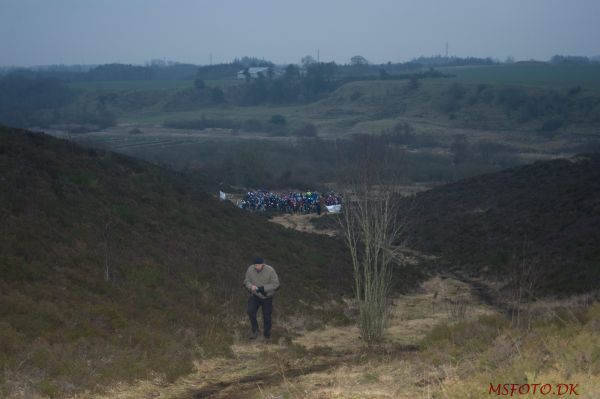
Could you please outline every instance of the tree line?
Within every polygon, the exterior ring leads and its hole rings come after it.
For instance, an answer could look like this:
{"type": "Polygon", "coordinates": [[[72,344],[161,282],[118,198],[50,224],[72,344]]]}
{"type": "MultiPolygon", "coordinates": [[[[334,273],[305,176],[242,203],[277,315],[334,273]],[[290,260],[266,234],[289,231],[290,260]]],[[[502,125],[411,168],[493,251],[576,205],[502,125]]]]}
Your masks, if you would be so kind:
{"type": "Polygon", "coordinates": [[[116,118],[108,109],[107,105],[101,97],[84,95],[72,89],[63,81],[57,78],[40,75],[23,74],[19,72],[13,72],[0,78],[0,123],[17,127],[35,127],[46,128],[57,124],[78,125],[77,129],[82,129],[86,124],[90,129],[107,127],[115,124],[116,118]]]}

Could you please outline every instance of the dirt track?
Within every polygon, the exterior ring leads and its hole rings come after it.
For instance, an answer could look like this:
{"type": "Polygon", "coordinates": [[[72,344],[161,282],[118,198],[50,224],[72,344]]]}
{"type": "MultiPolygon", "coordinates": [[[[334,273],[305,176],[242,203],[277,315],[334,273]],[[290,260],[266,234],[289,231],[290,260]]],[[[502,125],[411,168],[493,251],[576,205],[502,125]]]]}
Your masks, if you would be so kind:
{"type": "Polygon", "coordinates": [[[308,215],[302,214],[282,214],[272,218],[271,221],[275,223],[279,224],[285,227],[297,230],[303,232],[333,236],[337,233],[333,230],[317,229],[310,221],[314,218],[318,218],[319,216],[312,214],[308,215]]]}
{"type": "MultiPolygon", "coordinates": [[[[100,398],[132,399],[151,398],[187,399],[194,398],[254,398],[269,399],[286,397],[297,398],[407,398],[420,397],[437,381],[419,357],[419,343],[423,336],[437,324],[451,319],[451,302],[459,298],[469,307],[468,318],[497,312],[480,300],[478,291],[469,285],[456,279],[435,277],[427,281],[413,294],[396,296],[393,300],[385,343],[376,349],[365,347],[355,325],[323,325],[316,329],[309,329],[309,320],[298,318],[281,321],[284,328],[293,330],[297,336],[287,343],[283,338],[276,342],[266,343],[261,340],[250,341],[240,336],[235,339],[232,348],[234,358],[208,359],[196,364],[196,371],[172,384],[167,384],[159,378],[153,381],[145,381],[132,386],[117,387],[100,398]]],[[[344,299],[348,310],[352,310],[352,301],[344,299]]]]}

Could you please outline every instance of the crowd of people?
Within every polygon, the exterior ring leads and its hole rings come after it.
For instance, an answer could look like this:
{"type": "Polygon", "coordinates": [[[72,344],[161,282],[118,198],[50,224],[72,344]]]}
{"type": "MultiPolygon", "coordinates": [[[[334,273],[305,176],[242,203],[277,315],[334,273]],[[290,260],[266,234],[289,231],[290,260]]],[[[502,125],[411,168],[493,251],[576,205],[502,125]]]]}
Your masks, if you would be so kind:
{"type": "Polygon", "coordinates": [[[255,211],[260,211],[273,210],[292,214],[293,213],[316,213],[320,215],[324,207],[341,204],[342,197],[334,192],[322,193],[315,191],[299,192],[281,193],[277,193],[266,190],[259,190],[257,191],[250,191],[246,193],[242,199],[238,202],[238,206],[243,209],[247,209],[255,211]]]}

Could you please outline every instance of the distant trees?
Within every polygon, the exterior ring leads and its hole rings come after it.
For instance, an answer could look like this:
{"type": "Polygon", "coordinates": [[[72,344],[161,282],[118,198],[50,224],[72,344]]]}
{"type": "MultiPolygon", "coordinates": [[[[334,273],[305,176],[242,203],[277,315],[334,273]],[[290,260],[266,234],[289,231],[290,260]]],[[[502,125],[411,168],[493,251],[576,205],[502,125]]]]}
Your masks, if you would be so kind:
{"type": "Polygon", "coordinates": [[[364,57],[360,55],[356,55],[350,58],[350,64],[353,66],[358,67],[365,66],[369,64],[368,60],[364,57]]]}
{"type": "Polygon", "coordinates": [[[559,117],[553,117],[549,119],[545,121],[544,121],[540,129],[540,133],[550,134],[555,132],[559,129],[565,124],[565,120],[563,118],[559,117]]]}
{"type": "Polygon", "coordinates": [[[309,122],[304,124],[301,128],[294,131],[294,134],[298,136],[305,137],[317,137],[318,131],[317,132],[317,127],[312,123],[309,122]]]}
{"type": "Polygon", "coordinates": [[[466,135],[462,134],[458,134],[453,137],[453,141],[450,147],[451,152],[453,157],[453,164],[458,165],[464,162],[468,159],[469,155],[469,147],[466,135]]]}
{"type": "Polygon", "coordinates": [[[71,89],[63,82],[58,79],[15,72],[0,78],[0,123],[18,127],[30,127],[34,126],[45,128],[58,124],[65,125],[80,125],[79,127],[71,126],[67,128],[77,131],[84,129],[103,128],[116,124],[116,118],[108,107],[109,100],[105,95],[91,96],[83,94],[71,89]],[[88,124],[86,128],[81,127],[88,124]]]}
{"type": "Polygon", "coordinates": [[[285,126],[287,122],[285,117],[284,116],[279,114],[274,114],[276,115],[272,115],[270,119],[270,123],[275,124],[273,125],[285,126]]]}
{"type": "Polygon", "coordinates": [[[336,76],[337,65],[333,62],[329,63],[310,63],[303,74],[297,65],[288,65],[283,74],[279,77],[266,78],[262,73],[256,79],[248,79],[241,97],[240,102],[245,105],[254,105],[264,103],[282,104],[296,102],[302,102],[314,100],[324,93],[332,91],[338,84],[335,78],[336,76]]]}
{"type": "Polygon", "coordinates": [[[11,73],[0,79],[0,123],[12,126],[23,127],[39,126],[44,128],[61,123],[86,123],[98,125],[109,125],[114,123],[114,119],[107,110],[105,104],[99,101],[85,101],[85,112],[76,112],[83,101],[77,93],[69,88],[65,83],[57,79],[45,77],[35,77],[18,73],[11,73]]]}
{"type": "Polygon", "coordinates": [[[585,56],[569,56],[559,55],[555,55],[550,59],[550,63],[555,64],[588,64],[591,62],[589,58],[585,56]]]}
{"type": "Polygon", "coordinates": [[[87,80],[149,80],[153,78],[153,68],[127,64],[114,64],[107,64],[98,66],[90,70],[87,74],[87,80]]]}
{"type": "Polygon", "coordinates": [[[221,88],[217,86],[216,86],[211,89],[211,99],[212,103],[217,104],[221,104],[225,102],[225,94],[221,88]]]}
{"type": "Polygon", "coordinates": [[[461,84],[457,83],[453,83],[443,91],[443,95],[441,99],[441,107],[444,112],[449,113],[453,113],[461,108],[461,101],[465,96],[468,90],[461,84]]]}
{"type": "Polygon", "coordinates": [[[311,65],[317,63],[317,62],[311,55],[307,55],[301,58],[301,64],[303,68],[307,68],[311,65]]]}
{"type": "Polygon", "coordinates": [[[335,78],[337,66],[333,61],[329,63],[319,63],[310,65],[306,72],[305,77],[301,80],[304,91],[305,99],[315,99],[319,94],[333,90],[336,86],[335,78]]]}
{"type": "Polygon", "coordinates": [[[266,102],[269,96],[269,90],[270,84],[262,73],[257,74],[259,75],[254,79],[250,79],[249,72],[246,76],[246,82],[247,82],[244,94],[242,101],[244,105],[255,105],[266,102]]]}
{"type": "Polygon", "coordinates": [[[420,86],[419,77],[416,75],[412,75],[409,80],[409,82],[407,86],[409,90],[417,90],[420,86]]]}
{"type": "Polygon", "coordinates": [[[257,67],[273,67],[274,63],[270,61],[262,59],[256,57],[244,56],[234,60],[233,64],[240,65],[244,68],[257,67]]]}
{"type": "Polygon", "coordinates": [[[427,57],[423,56],[413,59],[410,63],[419,64],[422,66],[457,66],[480,65],[490,65],[499,63],[499,62],[489,57],[485,58],[471,57],[447,57],[440,55],[427,57]]]}
{"type": "Polygon", "coordinates": [[[196,79],[194,81],[194,87],[199,91],[203,90],[206,86],[204,80],[198,77],[196,77],[196,79]]]}
{"type": "Polygon", "coordinates": [[[224,64],[220,64],[208,65],[197,67],[196,78],[207,80],[212,80],[225,79],[230,78],[236,76],[239,71],[245,68],[242,64],[234,63],[228,63],[224,64]]]}

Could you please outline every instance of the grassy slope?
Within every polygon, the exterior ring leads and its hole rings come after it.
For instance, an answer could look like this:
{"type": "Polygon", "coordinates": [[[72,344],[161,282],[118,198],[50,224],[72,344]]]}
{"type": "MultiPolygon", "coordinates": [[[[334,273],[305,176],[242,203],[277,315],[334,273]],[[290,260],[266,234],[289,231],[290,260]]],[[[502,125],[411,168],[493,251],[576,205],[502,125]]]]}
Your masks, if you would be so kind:
{"type": "Polygon", "coordinates": [[[599,287],[600,277],[600,156],[594,156],[546,161],[463,180],[418,194],[416,198],[416,207],[411,218],[410,236],[412,245],[427,252],[445,255],[450,260],[480,272],[488,267],[495,276],[506,274],[518,267],[523,257],[524,245],[526,262],[537,264],[540,273],[541,287],[555,294],[590,290],[599,287]]]}
{"type": "MultiPolygon", "coordinates": [[[[484,316],[460,322],[453,325],[442,324],[435,327],[422,342],[422,360],[437,371],[437,397],[455,399],[491,397],[490,385],[519,384],[552,384],[556,394],[559,388],[564,393],[564,387],[558,388],[558,384],[578,384],[577,394],[581,397],[596,398],[600,389],[600,303],[590,302],[590,298],[583,297],[569,302],[548,303],[540,301],[523,311],[522,327],[503,317],[484,316]]],[[[521,395],[533,398],[540,395],[521,395]]]]}
{"type": "Polygon", "coordinates": [[[91,91],[99,90],[104,91],[115,91],[138,90],[150,90],[173,89],[185,89],[193,87],[193,80],[116,80],[114,81],[83,81],[70,83],[71,88],[81,89],[91,91]]]}
{"type": "MultiPolygon", "coordinates": [[[[600,88],[600,65],[528,65],[516,64],[509,65],[440,68],[455,77],[440,79],[423,79],[418,90],[407,90],[407,81],[388,80],[384,81],[372,80],[349,82],[316,104],[273,107],[269,105],[253,107],[226,106],[222,107],[209,106],[194,98],[190,81],[142,81],[78,82],[72,85],[87,93],[82,98],[92,96],[99,97],[109,110],[117,115],[121,123],[134,124],[161,123],[170,120],[198,119],[203,115],[209,118],[227,118],[241,120],[253,118],[266,121],[274,113],[283,114],[295,128],[307,121],[317,124],[322,135],[337,135],[351,133],[379,132],[392,126],[399,118],[427,127],[442,127],[531,131],[537,131],[550,119],[559,115],[540,108],[540,115],[527,118],[523,116],[540,97],[559,100],[548,106],[559,107],[564,123],[557,132],[595,134],[597,99],[600,88]],[[502,89],[510,86],[520,88],[517,98],[533,97],[529,104],[509,111],[499,101],[502,89]],[[466,91],[456,100],[448,99],[447,90],[454,84],[460,84],[466,91]],[[568,91],[578,85],[582,91],[568,96],[568,91]],[[485,91],[481,91],[480,85],[485,85],[485,91]]],[[[236,80],[208,81],[212,85],[227,86],[244,84],[236,80]]]]}
{"type": "Polygon", "coordinates": [[[513,64],[507,65],[451,67],[439,68],[443,72],[455,75],[458,81],[493,84],[516,84],[530,86],[555,87],[566,87],[578,85],[589,88],[600,89],[600,65],[596,64],[586,65],[555,65],[533,64],[513,64]]]}
{"type": "MultiPolygon", "coordinates": [[[[428,126],[439,126],[528,131],[535,131],[541,128],[546,121],[557,114],[539,109],[543,115],[524,118],[523,114],[530,105],[509,111],[500,103],[501,91],[507,87],[520,87],[519,98],[532,97],[563,98],[548,106],[560,107],[564,115],[569,115],[559,132],[596,133],[589,127],[597,122],[585,108],[596,106],[600,83],[597,77],[600,67],[596,65],[583,66],[563,65],[516,65],[450,68],[443,69],[456,77],[440,79],[423,79],[418,90],[407,89],[407,81],[358,81],[345,84],[316,104],[290,107],[277,107],[276,113],[284,114],[291,122],[311,121],[319,127],[322,135],[373,132],[379,133],[383,129],[391,127],[397,118],[428,126]],[[448,90],[455,84],[461,85],[465,92],[457,100],[448,99],[448,90]],[[583,90],[576,94],[567,96],[568,90],[578,86],[583,90]],[[480,85],[486,85],[482,92],[480,85]]],[[[123,121],[132,122],[161,121],[180,118],[193,119],[204,113],[209,117],[252,118],[262,119],[269,116],[270,106],[217,108],[195,107],[178,110],[174,109],[152,109],[152,115],[142,109],[122,115],[123,121]]]]}
{"type": "MultiPolygon", "coordinates": [[[[338,242],[325,237],[315,237],[283,228],[223,203],[200,191],[203,183],[115,153],[90,150],[45,135],[0,127],[0,216],[2,220],[0,248],[0,388],[1,396],[16,389],[56,396],[86,388],[100,387],[115,381],[147,377],[150,371],[165,373],[170,380],[191,370],[193,358],[227,353],[232,333],[245,327],[238,325],[246,295],[240,286],[249,258],[259,253],[277,268],[283,287],[277,300],[280,318],[292,311],[311,312],[298,299],[310,302],[343,292],[347,274],[345,253],[338,242]],[[107,242],[109,247],[110,281],[104,279],[107,242]]],[[[334,315],[320,313],[325,319],[334,315]]]]}
{"type": "MultiPolygon", "coordinates": [[[[285,168],[275,168],[270,177],[263,173],[251,173],[252,178],[229,176],[229,170],[243,170],[230,165],[245,157],[240,148],[254,154],[256,147],[263,148],[267,139],[270,143],[267,153],[259,158],[267,165],[288,165],[287,158],[296,157],[297,149],[295,131],[308,122],[315,125],[321,138],[330,139],[359,134],[388,134],[407,124],[414,134],[404,138],[413,141],[405,155],[405,170],[408,181],[448,181],[550,157],[581,152],[583,148],[598,148],[600,142],[597,136],[600,111],[600,98],[593,66],[505,65],[488,67],[452,68],[447,71],[457,75],[453,78],[421,79],[418,88],[411,89],[407,80],[370,80],[349,82],[315,103],[284,106],[265,105],[244,107],[231,104],[213,106],[194,96],[191,90],[127,90],[104,93],[107,108],[119,116],[119,123],[126,125],[112,130],[117,132],[81,135],[76,139],[155,162],[164,163],[177,168],[209,166],[214,174],[222,174],[221,180],[231,184],[250,186],[267,186],[314,185],[333,180],[327,173],[330,155],[322,162],[314,162],[298,169],[291,180],[285,168]],[[288,124],[274,137],[267,131],[237,132],[233,134],[229,129],[207,130],[195,136],[182,137],[169,131],[161,131],[158,126],[141,126],[144,131],[155,129],[152,133],[129,138],[121,132],[130,130],[132,125],[160,125],[169,121],[196,121],[203,118],[245,126],[250,120],[268,130],[269,121],[275,113],[284,116],[288,124]],[[463,135],[470,147],[464,152],[470,157],[468,161],[452,166],[452,144],[463,135]]],[[[300,159],[310,159],[311,155],[300,155],[300,159]]],[[[98,95],[89,90],[88,96],[98,95]]]]}

